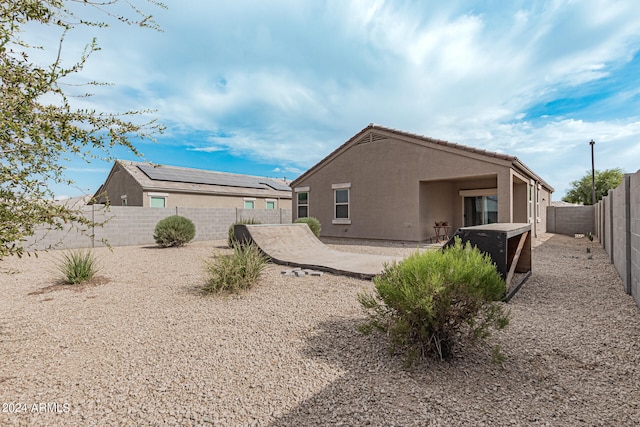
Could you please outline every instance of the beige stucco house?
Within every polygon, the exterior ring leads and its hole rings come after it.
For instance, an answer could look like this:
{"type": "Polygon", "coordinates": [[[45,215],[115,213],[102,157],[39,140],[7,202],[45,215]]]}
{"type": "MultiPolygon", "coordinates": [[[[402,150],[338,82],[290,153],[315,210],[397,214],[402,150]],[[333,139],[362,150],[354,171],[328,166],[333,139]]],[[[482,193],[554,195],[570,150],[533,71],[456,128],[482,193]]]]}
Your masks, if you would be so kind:
{"type": "Polygon", "coordinates": [[[148,163],[117,160],[113,166],[105,182],[96,193],[95,197],[99,204],[107,202],[115,206],[135,206],[169,208],[180,207],[264,209],[292,209],[292,196],[290,186],[282,180],[245,175],[234,174],[187,168],[159,165],[152,165],[148,163]]]}
{"type": "Polygon", "coordinates": [[[550,205],[553,188],[515,157],[468,147],[380,126],[370,124],[290,184],[294,191],[293,204],[293,218],[312,216],[321,220],[323,236],[334,237],[420,241],[430,240],[436,235],[435,222],[448,222],[451,234],[460,227],[492,223],[530,223],[535,236],[546,231],[546,207],[550,205]]]}

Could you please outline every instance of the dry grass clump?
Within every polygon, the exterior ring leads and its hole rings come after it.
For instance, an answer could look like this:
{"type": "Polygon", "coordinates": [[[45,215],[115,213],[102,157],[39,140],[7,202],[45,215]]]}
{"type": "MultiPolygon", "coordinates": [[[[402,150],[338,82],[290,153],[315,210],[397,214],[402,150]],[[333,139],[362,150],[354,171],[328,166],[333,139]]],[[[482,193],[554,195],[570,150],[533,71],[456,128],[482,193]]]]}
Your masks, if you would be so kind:
{"type": "Polygon", "coordinates": [[[215,294],[223,292],[227,292],[236,293],[251,288],[265,268],[268,261],[268,257],[262,253],[258,247],[254,244],[242,245],[235,242],[232,246],[233,252],[231,255],[217,255],[212,260],[205,262],[205,271],[207,275],[207,280],[203,290],[206,294],[215,294]]]}
{"type": "Polygon", "coordinates": [[[99,270],[97,261],[92,251],[88,249],[89,250],[75,250],[64,253],[58,269],[62,274],[64,283],[76,285],[81,283],[90,281],[99,270]]]}

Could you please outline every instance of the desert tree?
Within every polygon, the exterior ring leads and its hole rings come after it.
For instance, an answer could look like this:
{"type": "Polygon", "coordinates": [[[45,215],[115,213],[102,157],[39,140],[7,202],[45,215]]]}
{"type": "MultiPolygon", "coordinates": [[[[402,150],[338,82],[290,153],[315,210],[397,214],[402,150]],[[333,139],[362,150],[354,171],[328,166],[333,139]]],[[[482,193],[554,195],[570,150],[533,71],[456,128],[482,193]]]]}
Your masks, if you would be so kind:
{"type": "MultiPolygon", "coordinates": [[[[87,40],[83,52],[76,57],[63,59],[65,37],[81,28],[103,28],[114,22],[160,30],[152,16],[144,12],[128,0],[5,0],[0,5],[1,26],[0,31],[0,259],[11,254],[20,256],[26,252],[22,242],[39,227],[62,228],[64,224],[91,226],[95,224],[81,214],[79,208],[55,202],[50,186],[54,183],[74,184],[67,176],[65,164],[73,158],[79,158],[87,162],[97,159],[112,161],[111,153],[115,147],[123,147],[140,156],[132,141],[150,139],[162,132],[163,127],[154,120],[146,118],[149,110],[126,111],[118,113],[100,111],[90,108],[80,108],[79,98],[91,97],[90,88],[109,83],[96,81],[84,83],[78,92],[77,78],[92,54],[99,49],[96,39],[87,40]],[[54,44],[46,46],[28,41],[30,33],[33,29],[55,34],[54,44]]],[[[151,0],[143,0],[149,2],[152,8],[167,8],[164,4],[151,0]]]]}
{"type": "MultiPolygon", "coordinates": [[[[572,181],[570,189],[562,200],[571,203],[578,203],[586,205],[593,205],[592,184],[592,174],[589,170],[580,180],[572,181]]],[[[621,184],[624,174],[621,168],[615,168],[602,171],[596,170],[594,174],[595,180],[596,203],[607,195],[609,190],[615,188],[621,184]]]]}

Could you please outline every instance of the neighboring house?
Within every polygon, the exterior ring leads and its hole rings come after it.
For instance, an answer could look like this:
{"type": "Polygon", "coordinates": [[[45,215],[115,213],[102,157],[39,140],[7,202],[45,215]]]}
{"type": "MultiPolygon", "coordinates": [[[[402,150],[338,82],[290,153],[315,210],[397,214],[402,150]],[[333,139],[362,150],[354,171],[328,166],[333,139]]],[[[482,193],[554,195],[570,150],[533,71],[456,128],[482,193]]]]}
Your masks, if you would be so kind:
{"type": "Polygon", "coordinates": [[[445,221],[449,223],[451,234],[460,227],[499,222],[504,223],[530,223],[535,236],[546,231],[546,207],[550,205],[553,188],[513,156],[490,152],[370,124],[290,184],[294,191],[293,219],[308,216],[317,217],[322,225],[322,236],[332,237],[424,241],[433,238],[435,222],[445,221]]]}
{"type": "Polygon", "coordinates": [[[114,206],[137,206],[166,208],[182,207],[264,209],[291,209],[291,190],[288,184],[283,180],[178,167],[158,165],[152,165],[148,163],[117,160],[111,170],[105,182],[96,193],[95,197],[99,204],[108,202],[114,206]]]}

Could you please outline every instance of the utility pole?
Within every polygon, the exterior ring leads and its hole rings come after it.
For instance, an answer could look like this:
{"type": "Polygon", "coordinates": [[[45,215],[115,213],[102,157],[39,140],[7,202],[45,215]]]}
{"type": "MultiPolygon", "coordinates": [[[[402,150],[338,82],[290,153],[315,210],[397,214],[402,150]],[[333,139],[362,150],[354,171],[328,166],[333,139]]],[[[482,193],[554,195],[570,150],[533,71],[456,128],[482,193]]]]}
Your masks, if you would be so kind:
{"type": "Polygon", "coordinates": [[[592,173],[592,205],[596,205],[596,199],[595,182],[595,178],[594,157],[594,147],[595,143],[593,139],[588,143],[591,147],[592,173]]]}

